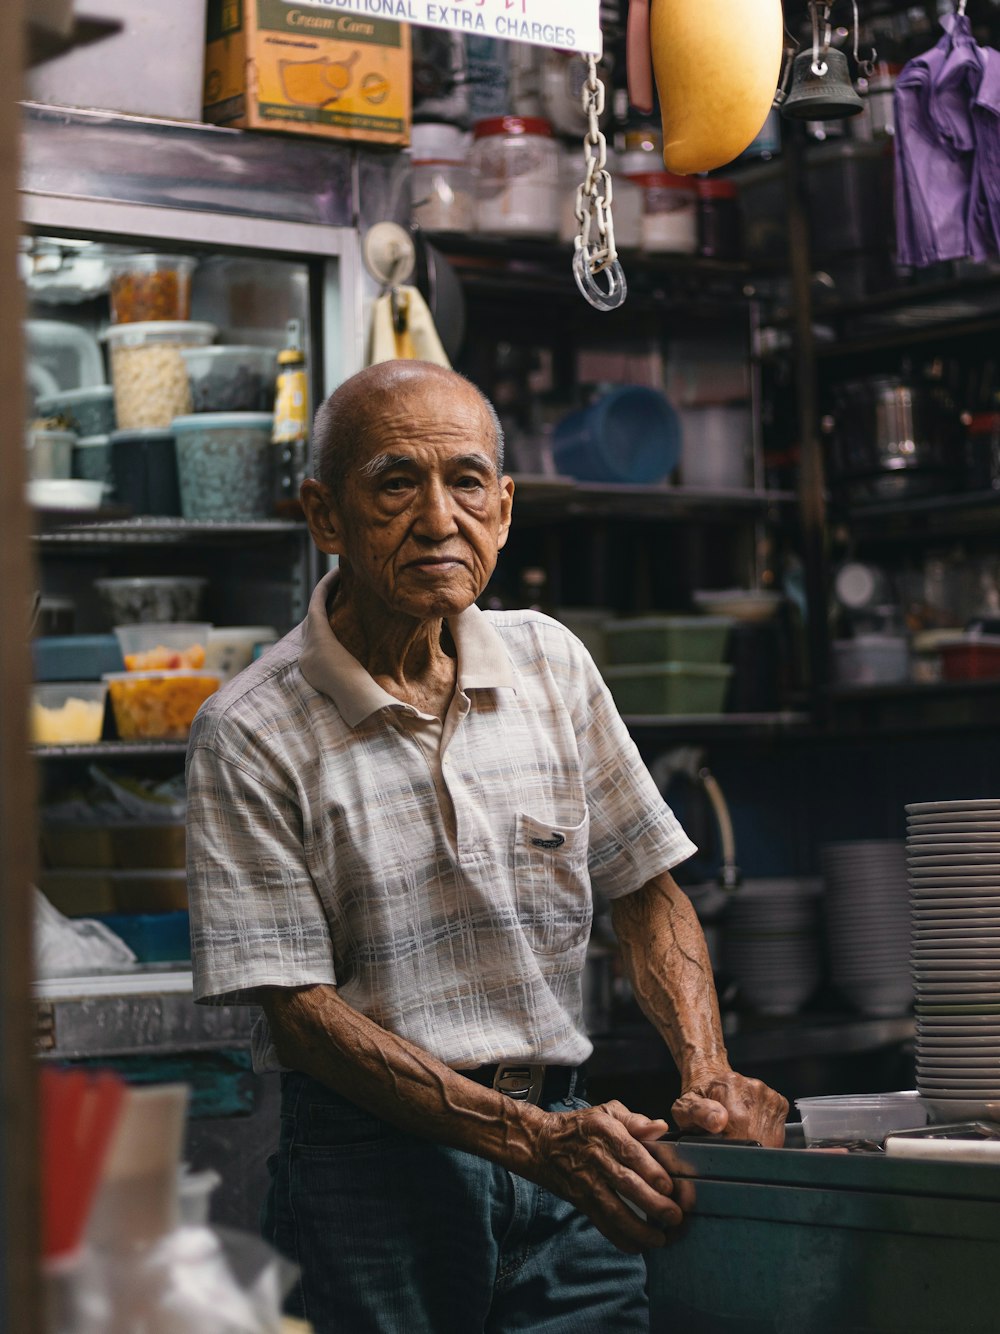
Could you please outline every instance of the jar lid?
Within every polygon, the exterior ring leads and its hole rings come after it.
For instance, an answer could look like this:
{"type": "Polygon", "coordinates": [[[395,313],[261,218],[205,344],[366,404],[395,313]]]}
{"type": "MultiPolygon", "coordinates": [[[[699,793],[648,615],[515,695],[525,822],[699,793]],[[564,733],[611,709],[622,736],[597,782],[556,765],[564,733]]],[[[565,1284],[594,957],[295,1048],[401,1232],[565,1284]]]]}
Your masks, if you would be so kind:
{"type": "Polygon", "coordinates": [[[550,122],[540,117],[521,117],[505,115],[479,121],[475,124],[473,133],[476,139],[498,135],[516,136],[523,135],[532,135],[553,138],[553,131],[550,122]]]}
{"type": "Polygon", "coordinates": [[[411,157],[414,163],[433,161],[464,163],[467,153],[469,137],[466,131],[454,125],[438,122],[424,122],[413,125],[411,132],[411,157]]]}
{"type": "Polygon", "coordinates": [[[738,190],[736,185],[732,180],[715,178],[697,180],[697,192],[700,198],[707,199],[728,199],[733,200],[738,197],[738,190]]]}
{"type": "Polygon", "coordinates": [[[273,421],[273,413],[230,411],[232,412],[210,412],[182,415],[172,419],[171,430],[173,434],[205,430],[251,428],[249,429],[270,428],[273,421]]]}
{"type": "Polygon", "coordinates": [[[171,343],[210,344],[218,333],[217,327],[211,323],[195,321],[146,321],[111,324],[99,337],[113,345],[126,346],[137,346],[149,343],[171,343]]]}
{"type": "Polygon", "coordinates": [[[635,175],[630,178],[636,182],[644,188],[666,188],[686,191],[691,194],[695,193],[696,185],[695,181],[689,176],[682,176],[664,172],[650,172],[635,175]]]}

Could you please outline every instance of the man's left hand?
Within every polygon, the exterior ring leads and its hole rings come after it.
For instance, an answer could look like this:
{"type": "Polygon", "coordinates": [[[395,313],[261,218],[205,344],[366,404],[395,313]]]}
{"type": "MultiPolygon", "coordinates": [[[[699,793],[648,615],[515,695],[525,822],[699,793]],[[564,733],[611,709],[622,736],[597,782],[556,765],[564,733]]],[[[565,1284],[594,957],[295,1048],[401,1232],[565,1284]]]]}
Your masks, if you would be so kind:
{"type": "Polygon", "coordinates": [[[766,1147],[781,1147],[784,1141],[784,1124],[788,1111],[787,1100],[759,1080],[742,1076],[727,1068],[695,1079],[688,1083],[672,1108],[672,1115],[677,1128],[682,1131],[699,1130],[729,1138],[756,1140],[766,1147]]]}

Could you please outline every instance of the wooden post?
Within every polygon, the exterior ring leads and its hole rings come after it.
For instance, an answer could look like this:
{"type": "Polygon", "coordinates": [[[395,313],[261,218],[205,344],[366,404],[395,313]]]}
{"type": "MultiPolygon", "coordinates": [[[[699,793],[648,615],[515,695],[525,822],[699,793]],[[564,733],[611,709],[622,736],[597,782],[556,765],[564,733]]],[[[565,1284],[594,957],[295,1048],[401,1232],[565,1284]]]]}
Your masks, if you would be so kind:
{"type": "Polygon", "coordinates": [[[38,1125],[32,1043],[33,1024],[30,991],[32,967],[30,886],[34,871],[35,846],[34,771],[28,751],[27,721],[30,679],[27,637],[29,598],[35,587],[29,543],[29,514],[25,503],[24,378],[22,342],[23,297],[17,271],[19,115],[24,10],[22,0],[0,2],[0,202],[0,548],[0,1329],[34,1334],[41,1329],[38,1295],[39,1220],[38,1125]]]}

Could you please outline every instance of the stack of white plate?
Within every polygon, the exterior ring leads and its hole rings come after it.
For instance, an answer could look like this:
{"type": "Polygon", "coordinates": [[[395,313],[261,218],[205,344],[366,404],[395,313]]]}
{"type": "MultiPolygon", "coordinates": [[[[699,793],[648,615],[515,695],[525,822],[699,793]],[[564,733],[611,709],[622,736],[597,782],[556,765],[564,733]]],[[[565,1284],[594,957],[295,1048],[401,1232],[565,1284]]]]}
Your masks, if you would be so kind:
{"type": "Polygon", "coordinates": [[[917,1001],[917,1085],[938,1119],[1000,1118],[1000,800],[915,803],[907,806],[907,855],[912,895],[913,939],[912,965],[917,1001]]]}
{"type": "Polygon", "coordinates": [[[904,842],[900,841],[866,840],[829,844],[822,849],[822,865],[826,887],[825,899],[828,951],[831,979],[843,996],[867,1016],[903,1015],[913,1002],[913,989],[909,962],[910,916],[904,842]]]}
{"type": "Polygon", "coordinates": [[[816,879],[763,879],[746,881],[734,894],[723,919],[722,948],[722,967],[738,984],[740,996],[750,1009],[763,1015],[784,1016],[796,1013],[815,990],[823,974],[819,929],[819,906],[822,882],[816,879]]]}

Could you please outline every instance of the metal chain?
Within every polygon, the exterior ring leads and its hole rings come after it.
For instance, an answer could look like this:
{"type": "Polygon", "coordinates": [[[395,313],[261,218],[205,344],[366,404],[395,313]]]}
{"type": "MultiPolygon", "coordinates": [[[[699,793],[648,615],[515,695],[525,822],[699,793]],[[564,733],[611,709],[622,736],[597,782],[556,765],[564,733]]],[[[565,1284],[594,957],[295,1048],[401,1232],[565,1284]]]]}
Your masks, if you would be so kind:
{"type": "Polygon", "coordinates": [[[613,309],[624,301],[627,290],[615,242],[613,215],[613,184],[607,165],[607,143],[598,121],[605,108],[605,87],[598,74],[598,57],[594,54],[584,54],[589,72],[581,90],[581,104],[589,124],[583,141],[584,157],[584,180],[576,191],[575,214],[579,229],[575,239],[573,269],[580,291],[597,309],[613,309]],[[606,291],[595,280],[600,273],[605,275],[606,291]]]}

